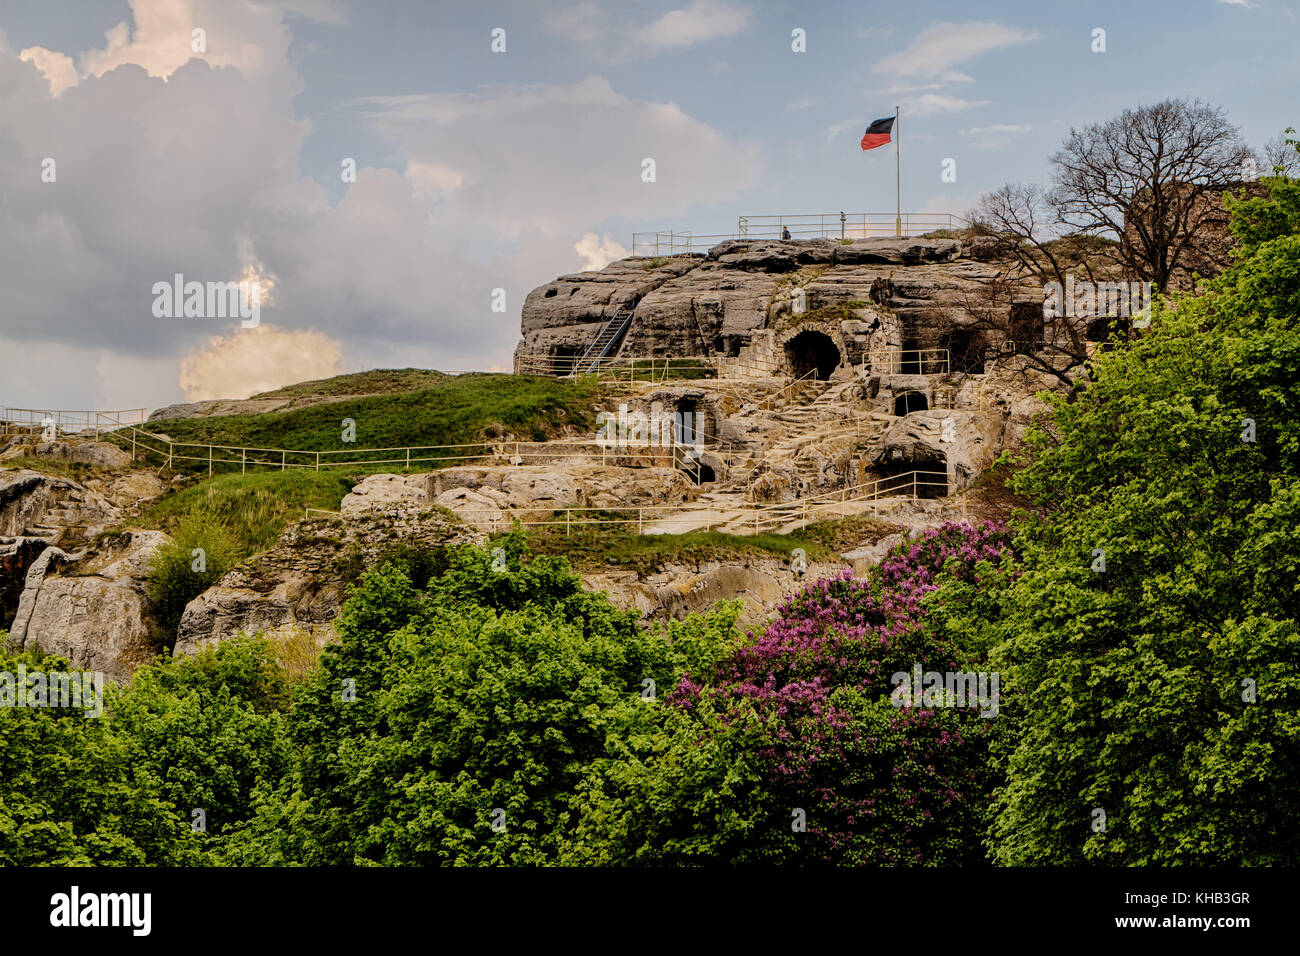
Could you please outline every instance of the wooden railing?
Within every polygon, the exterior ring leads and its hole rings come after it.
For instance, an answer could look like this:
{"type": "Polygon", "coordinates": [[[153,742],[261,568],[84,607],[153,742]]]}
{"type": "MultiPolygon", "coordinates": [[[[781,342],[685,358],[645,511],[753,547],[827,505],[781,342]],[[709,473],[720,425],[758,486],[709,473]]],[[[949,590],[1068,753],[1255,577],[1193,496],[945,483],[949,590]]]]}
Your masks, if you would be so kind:
{"type": "MultiPolygon", "coordinates": [[[[734,525],[737,534],[755,534],[795,522],[809,522],[843,505],[892,498],[916,500],[922,497],[941,497],[947,494],[947,472],[916,470],[786,502],[766,503],[740,502],[719,506],[719,515],[708,527],[734,525]],[[941,494],[922,494],[923,490],[943,491],[941,494]]],[[[645,526],[658,520],[690,514],[692,510],[680,504],[670,505],[520,509],[524,511],[542,511],[551,516],[543,519],[526,519],[509,515],[500,510],[457,509],[455,513],[466,519],[475,519],[495,530],[503,530],[517,522],[523,527],[564,527],[566,534],[586,526],[636,526],[638,534],[644,533],[645,526]]]]}

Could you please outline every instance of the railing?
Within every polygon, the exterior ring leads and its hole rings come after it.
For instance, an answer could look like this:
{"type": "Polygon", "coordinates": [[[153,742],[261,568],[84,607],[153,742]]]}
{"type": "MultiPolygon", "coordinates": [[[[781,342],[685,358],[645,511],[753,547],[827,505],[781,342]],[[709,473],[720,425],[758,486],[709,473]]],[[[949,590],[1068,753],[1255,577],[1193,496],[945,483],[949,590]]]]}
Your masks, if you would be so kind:
{"type": "Polygon", "coordinates": [[[12,431],[49,431],[56,435],[90,432],[97,433],[113,431],[125,426],[145,424],[149,410],[143,408],[123,410],[67,410],[0,407],[0,434],[12,431]]]}
{"type": "Polygon", "coordinates": [[[892,349],[869,351],[861,368],[863,374],[870,372],[876,374],[946,374],[950,368],[950,357],[949,350],[945,348],[926,349],[894,350],[892,349]]]}
{"type": "MultiPolygon", "coordinates": [[[[709,527],[733,525],[738,533],[756,533],[796,521],[806,521],[842,505],[893,497],[915,500],[923,496],[920,490],[929,488],[947,490],[947,472],[917,470],[787,502],[764,504],[748,502],[720,506],[718,519],[710,523],[709,527]]],[[[689,514],[690,510],[679,504],[651,506],[579,507],[544,509],[551,517],[544,519],[525,519],[505,514],[499,509],[456,509],[455,513],[465,519],[476,519],[494,530],[503,529],[517,522],[524,527],[564,527],[567,537],[574,529],[592,525],[609,526],[636,525],[638,534],[643,533],[646,524],[661,519],[689,514]]]]}
{"type": "Polygon", "coordinates": [[[718,243],[739,238],[734,234],[696,235],[691,232],[659,231],[655,232],[633,232],[632,255],[644,257],[661,257],[706,252],[718,243]]]}
{"type": "MultiPolygon", "coordinates": [[[[185,462],[206,470],[209,476],[223,468],[244,473],[250,468],[307,469],[400,467],[404,470],[460,462],[496,459],[513,463],[578,462],[630,467],[675,467],[683,458],[683,446],[673,442],[658,444],[617,443],[595,439],[579,439],[550,442],[500,441],[427,446],[318,450],[277,449],[177,441],[127,425],[114,436],[135,458],[151,455],[164,467],[173,470],[185,462]]],[[[716,436],[700,433],[706,452],[729,465],[746,456],[728,449],[716,436]]]]}
{"type": "Polygon", "coordinates": [[[599,382],[661,382],[673,379],[721,378],[740,372],[750,377],[781,378],[786,376],[771,366],[747,362],[741,359],[715,355],[701,356],[655,357],[620,356],[602,360],[598,369],[592,373],[583,372],[577,366],[583,361],[580,356],[556,356],[545,354],[526,354],[515,357],[515,373],[564,377],[595,374],[599,382]]]}
{"type": "Polygon", "coordinates": [[[882,237],[919,235],[938,230],[958,230],[969,226],[968,221],[954,214],[927,212],[841,213],[767,215],[738,217],[737,231],[732,234],[696,235],[692,231],[633,232],[632,255],[644,257],[672,256],[706,251],[721,242],[739,239],[782,239],[788,229],[790,239],[830,238],[848,240],[882,237]]]}
{"type": "Polygon", "coordinates": [[[897,229],[900,217],[898,213],[838,213],[750,216],[739,216],[738,238],[782,238],[785,230],[789,231],[791,239],[830,238],[851,240],[877,237],[910,236],[942,229],[956,230],[968,226],[967,221],[958,216],[945,213],[905,212],[901,214],[901,234],[897,229]]]}
{"type": "Polygon", "coordinates": [[[803,386],[816,377],[818,370],[813,368],[803,375],[795,379],[775,393],[756,405],[759,409],[772,410],[775,402],[785,397],[787,392],[793,397],[803,386]]]}

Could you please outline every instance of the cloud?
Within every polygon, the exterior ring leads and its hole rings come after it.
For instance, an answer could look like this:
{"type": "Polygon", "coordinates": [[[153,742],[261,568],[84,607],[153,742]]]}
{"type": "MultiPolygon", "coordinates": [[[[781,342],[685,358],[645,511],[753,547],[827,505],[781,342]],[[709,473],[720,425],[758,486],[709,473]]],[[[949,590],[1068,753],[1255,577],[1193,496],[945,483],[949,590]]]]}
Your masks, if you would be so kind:
{"type": "Polygon", "coordinates": [[[448,93],[363,99],[354,102],[370,125],[401,152],[407,162],[477,172],[465,178],[450,201],[438,207],[439,227],[468,238],[521,235],[531,229],[571,242],[611,210],[632,221],[681,216],[694,204],[730,200],[758,182],[762,163],[756,145],[732,140],[683,112],[676,104],[637,100],[618,94],[604,77],[592,76],[573,84],[496,87],[473,93],[448,93]],[[644,158],[655,160],[655,182],[643,182],[642,173],[644,158]],[[520,143],[538,146],[521,150],[520,143]]]}
{"type": "Polygon", "coordinates": [[[597,54],[611,62],[636,57],[687,49],[702,43],[737,35],[749,26],[752,16],[748,8],[726,0],[693,0],[688,6],[669,11],[651,22],[640,25],[615,21],[607,10],[590,1],[548,12],[543,18],[543,25],[549,32],[588,46],[597,54]]]}
{"type": "Polygon", "coordinates": [[[980,126],[964,129],[960,132],[972,141],[971,146],[977,149],[988,149],[1000,147],[1006,145],[1016,136],[1030,132],[1033,128],[1027,124],[996,124],[987,126],[980,126]]]}
{"type": "Polygon", "coordinates": [[[49,84],[51,93],[55,97],[59,97],[63,92],[77,84],[78,78],[75,63],[72,58],[64,54],[37,46],[33,46],[22,50],[19,55],[20,61],[33,63],[49,84]]]}
{"type": "Polygon", "coordinates": [[[181,359],[179,380],[188,402],[220,398],[243,398],[298,382],[330,377],[339,373],[339,364],[342,353],[341,344],[330,337],[312,330],[290,331],[261,326],[214,338],[201,348],[181,359]]]}
{"type": "Polygon", "coordinates": [[[912,115],[925,116],[960,112],[973,108],[987,105],[992,101],[986,100],[968,100],[947,94],[927,93],[917,97],[905,98],[902,104],[903,111],[912,115]]]}
{"type": "Polygon", "coordinates": [[[860,127],[864,128],[870,121],[865,122],[860,118],[855,117],[834,123],[827,127],[827,137],[826,141],[828,145],[845,132],[850,129],[854,129],[860,127]]]}
{"type": "Polygon", "coordinates": [[[976,55],[1007,46],[1030,41],[1037,36],[1036,32],[989,22],[969,22],[965,23],[940,23],[923,29],[907,47],[880,59],[873,72],[901,77],[930,77],[950,75],[970,79],[962,74],[951,74],[951,67],[976,55]]]}
{"type": "Polygon", "coordinates": [[[600,270],[611,262],[631,255],[628,249],[613,239],[609,233],[604,234],[603,238],[595,233],[586,233],[573,247],[583,259],[583,270],[588,271],[600,270]]]}
{"type": "Polygon", "coordinates": [[[721,0],[695,0],[687,8],[670,11],[648,25],[632,32],[633,42],[645,45],[651,49],[680,49],[711,40],[731,36],[743,31],[748,24],[750,16],[749,9],[721,0]]]}
{"type": "MultiPolygon", "coordinates": [[[[7,299],[0,347],[7,355],[68,355],[54,395],[47,377],[8,375],[0,402],[120,407],[176,401],[181,393],[240,392],[328,372],[332,342],[345,369],[418,365],[480,369],[505,363],[519,335],[519,307],[529,289],[579,264],[622,253],[608,220],[660,220],[736,197],[759,181],[763,158],[755,144],[733,140],[675,105],[621,96],[600,76],[572,84],[486,87],[458,93],[423,93],[351,102],[352,118],[365,123],[396,170],[362,166],[338,198],[301,172],[309,121],[298,117],[292,100],[301,82],[288,60],[287,6],[135,0],[132,11],[151,23],[183,6],[205,24],[244,12],[234,35],[209,27],[208,45],[262,51],[221,66],[194,56],[174,67],[157,49],[158,28],[140,25],[107,39],[95,66],[57,97],[47,71],[51,62],[0,51],[0,183],[0,281],[7,299]],[[226,281],[252,273],[275,289],[258,326],[277,333],[254,338],[233,319],[160,319],[152,316],[153,284],[178,274],[195,281],[226,281]],[[265,342],[265,353],[283,357],[284,372],[274,375],[251,344],[265,342]],[[46,183],[36,174],[46,156],[57,160],[57,181],[46,183]],[[657,182],[642,182],[642,159],[657,162],[657,182]],[[507,312],[491,311],[495,289],[506,290],[507,312]],[[294,341],[306,349],[301,363],[283,349],[294,341]]],[[[292,9],[330,11],[298,1],[292,9]]]]}

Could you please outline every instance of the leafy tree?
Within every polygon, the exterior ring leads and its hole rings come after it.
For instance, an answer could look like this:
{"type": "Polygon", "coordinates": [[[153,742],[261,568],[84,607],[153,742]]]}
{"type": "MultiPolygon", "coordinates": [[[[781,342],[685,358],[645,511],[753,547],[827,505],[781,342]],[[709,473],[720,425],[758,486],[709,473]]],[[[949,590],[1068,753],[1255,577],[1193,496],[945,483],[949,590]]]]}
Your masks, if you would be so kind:
{"type": "Polygon", "coordinates": [[[622,762],[587,792],[580,830],[589,846],[620,848],[626,861],[653,863],[724,863],[949,864],[982,862],[985,855],[981,837],[997,769],[987,751],[998,722],[969,709],[897,704],[891,697],[898,671],[977,671],[987,645],[963,645],[954,640],[967,632],[930,618],[948,585],[998,575],[1006,556],[1006,532],[992,526],[949,525],[900,544],[866,580],[843,577],[815,582],[789,599],[772,625],[759,638],[738,647],[712,667],[687,673],[672,698],[665,742],[650,749],[650,758],[622,762]]]}
{"type": "Polygon", "coordinates": [[[222,525],[209,518],[193,515],[180,519],[172,534],[172,539],[159,547],[151,558],[146,591],[164,631],[162,645],[169,651],[175,642],[177,628],[187,604],[217,582],[224,573],[238,560],[238,546],[222,525]]]}
{"type": "MultiPolygon", "coordinates": [[[[197,655],[138,668],[131,685],[106,688],[102,715],[86,716],[85,710],[52,707],[0,708],[0,860],[9,865],[195,865],[206,861],[205,846],[233,822],[252,814],[248,803],[257,778],[281,774],[288,754],[278,725],[287,699],[281,676],[263,645],[241,640],[197,655]],[[194,828],[196,807],[206,812],[207,833],[194,828]]],[[[67,660],[28,653],[0,657],[0,670],[15,675],[19,666],[46,674],[69,671],[67,660]]]]}
{"type": "Polygon", "coordinates": [[[419,591],[397,562],[367,574],[338,619],[339,645],[327,648],[322,667],[296,701],[291,735],[301,756],[292,782],[261,795],[258,819],[230,844],[230,859],[336,864],[545,864],[575,852],[569,835],[576,825],[570,806],[575,793],[654,736],[659,705],[643,698],[647,680],[670,688],[684,659],[699,652],[686,637],[680,647],[639,625],[634,614],[615,610],[604,595],[588,593],[562,560],[527,556],[520,536],[499,542],[507,557],[504,569],[489,551],[469,547],[449,552],[447,570],[419,591]]]}
{"type": "Polygon", "coordinates": [[[1294,373],[1300,362],[1300,194],[1290,182],[1273,180],[1270,198],[1237,205],[1236,233],[1245,241],[1236,263],[1203,295],[1156,309],[1151,335],[1096,361],[1093,382],[1073,404],[1056,399],[1053,422],[1035,436],[1015,489],[1037,501],[1043,515],[1026,523],[1018,542],[1026,569],[1008,593],[1003,619],[1010,635],[1002,651],[1018,727],[1008,754],[1009,782],[1000,795],[991,835],[996,859],[1006,864],[1294,864],[1300,860],[1300,594],[1300,418],[1300,382],[1294,373]]]}

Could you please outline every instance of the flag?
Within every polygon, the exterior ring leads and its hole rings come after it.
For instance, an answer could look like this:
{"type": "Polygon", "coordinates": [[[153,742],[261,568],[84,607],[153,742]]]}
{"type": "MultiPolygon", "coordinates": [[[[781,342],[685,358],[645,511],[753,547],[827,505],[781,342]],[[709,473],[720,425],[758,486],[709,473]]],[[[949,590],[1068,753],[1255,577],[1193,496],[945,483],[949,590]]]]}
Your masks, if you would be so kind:
{"type": "Polygon", "coordinates": [[[861,150],[868,150],[891,142],[891,131],[896,117],[889,117],[873,121],[867,129],[861,143],[861,150]]]}

